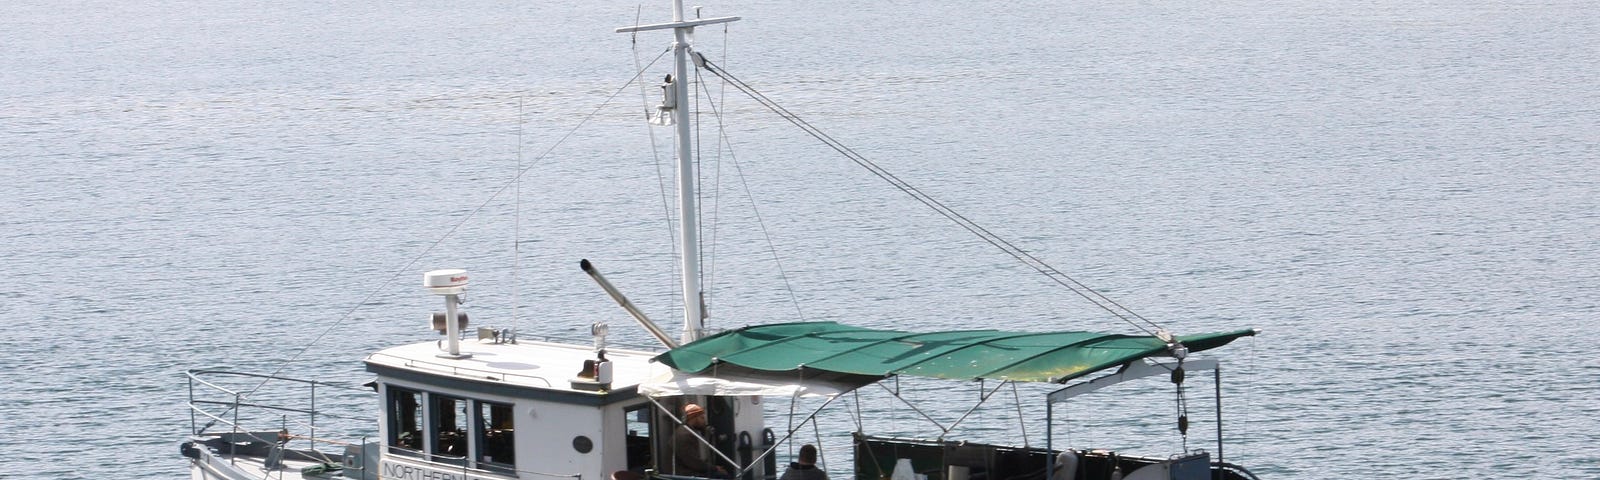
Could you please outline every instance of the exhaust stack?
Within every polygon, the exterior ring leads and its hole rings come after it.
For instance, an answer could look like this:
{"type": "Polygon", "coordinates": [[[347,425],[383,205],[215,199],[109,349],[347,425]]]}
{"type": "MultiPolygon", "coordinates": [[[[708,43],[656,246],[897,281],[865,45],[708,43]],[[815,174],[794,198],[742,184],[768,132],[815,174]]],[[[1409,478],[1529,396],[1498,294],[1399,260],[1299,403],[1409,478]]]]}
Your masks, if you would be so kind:
{"type": "Polygon", "coordinates": [[[679,344],[663,331],[608,281],[604,277],[587,259],[580,260],[580,266],[584,272],[591,276],[593,280],[623,308],[632,316],[656,339],[669,348],[677,348],[679,344]]]}

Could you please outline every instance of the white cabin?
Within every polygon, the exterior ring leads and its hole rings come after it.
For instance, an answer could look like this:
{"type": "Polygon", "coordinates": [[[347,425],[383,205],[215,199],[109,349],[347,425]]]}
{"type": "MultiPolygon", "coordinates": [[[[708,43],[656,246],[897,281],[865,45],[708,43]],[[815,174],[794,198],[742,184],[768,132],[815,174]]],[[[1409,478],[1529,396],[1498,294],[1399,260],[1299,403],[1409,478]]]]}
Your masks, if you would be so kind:
{"type": "MultiPolygon", "coordinates": [[[[559,479],[600,480],[622,470],[673,472],[670,440],[683,400],[661,405],[673,410],[673,416],[663,415],[653,402],[637,394],[637,385],[666,368],[649,362],[654,352],[606,349],[602,355],[590,346],[531,341],[512,342],[484,335],[485,339],[460,341],[458,354],[445,353],[440,343],[428,342],[389,348],[366,357],[367,370],[377,375],[376,384],[382,407],[380,421],[381,456],[377,466],[379,478],[421,480],[506,479],[559,479]]],[[[758,399],[713,398],[696,400],[707,407],[718,448],[736,460],[740,439],[761,439],[765,427],[758,399]]],[[[754,479],[770,475],[757,468],[754,479]]]]}

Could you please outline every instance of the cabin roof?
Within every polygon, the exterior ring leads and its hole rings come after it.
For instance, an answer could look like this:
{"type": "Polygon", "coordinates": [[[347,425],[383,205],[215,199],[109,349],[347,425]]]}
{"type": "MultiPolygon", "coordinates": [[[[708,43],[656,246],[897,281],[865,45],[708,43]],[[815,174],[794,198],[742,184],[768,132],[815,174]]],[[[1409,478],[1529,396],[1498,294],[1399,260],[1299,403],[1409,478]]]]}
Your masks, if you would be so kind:
{"type": "MultiPolygon", "coordinates": [[[[574,387],[571,381],[583,370],[585,360],[596,360],[596,352],[591,344],[569,344],[540,341],[520,341],[514,344],[463,339],[459,344],[463,358],[446,358],[436,342],[425,342],[392,347],[369,355],[365,360],[369,370],[379,373],[398,373],[414,379],[433,379],[486,384],[503,388],[552,390],[582,394],[601,395],[606,393],[574,387]]],[[[657,352],[617,350],[607,348],[605,358],[611,362],[613,376],[610,391],[631,389],[648,378],[650,358],[657,352]]]]}

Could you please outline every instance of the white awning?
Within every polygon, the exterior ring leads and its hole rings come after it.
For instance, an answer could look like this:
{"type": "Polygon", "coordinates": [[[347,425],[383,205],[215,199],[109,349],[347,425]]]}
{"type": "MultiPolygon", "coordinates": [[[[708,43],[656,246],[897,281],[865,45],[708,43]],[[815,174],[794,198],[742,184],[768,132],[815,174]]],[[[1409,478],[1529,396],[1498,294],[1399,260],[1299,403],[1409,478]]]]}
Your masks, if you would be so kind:
{"type": "Polygon", "coordinates": [[[733,396],[784,396],[833,397],[875,382],[880,378],[856,376],[841,377],[832,375],[827,378],[799,378],[792,372],[776,372],[772,375],[746,370],[735,373],[731,371],[715,374],[711,372],[693,374],[677,371],[658,363],[652,365],[652,377],[638,386],[639,393],[651,397],[694,395],[733,396]]]}

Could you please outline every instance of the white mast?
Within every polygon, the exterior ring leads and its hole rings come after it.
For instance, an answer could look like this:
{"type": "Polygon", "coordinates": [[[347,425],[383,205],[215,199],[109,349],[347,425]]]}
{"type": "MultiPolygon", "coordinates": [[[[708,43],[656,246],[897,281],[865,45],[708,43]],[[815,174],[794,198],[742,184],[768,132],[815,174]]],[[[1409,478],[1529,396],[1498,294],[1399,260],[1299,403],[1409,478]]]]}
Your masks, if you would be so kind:
{"type": "MultiPolygon", "coordinates": [[[[700,283],[700,254],[698,205],[695,162],[693,157],[689,118],[689,81],[687,60],[691,27],[676,27],[674,31],[674,44],[675,70],[673,86],[676,105],[672,112],[676,130],[678,171],[677,182],[678,203],[680,214],[680,256],[682,263],[680,279],[684,306],[684,324],[679,343],[686,344],[698,339],[702,330],[704,316],[700,283]]],[[[673,22],[683,22],[682,0],[673,0],[673,22]]]]}
{"type": "Polygon", "coordinates": [[[670,92],[672,98],[663,102],[670,108],[676,131],[676,153],[678,175],[676,181],[680,219],[679,226],[681,267],[680,278],[684,307],[684,320],[681,343],[689,343],[700,337],[704,317],[700,279],[700,248],[696,170],[693,155],[689,110],[689,41],[695,26],[736,21],[739,17],[725,17],[685,21],[682,0],[673,0],[673,19],[672,23],[633,26],[615,29],[620,33],[670,28],[674,30],[673,46],[675,66],[670,92]]]}

